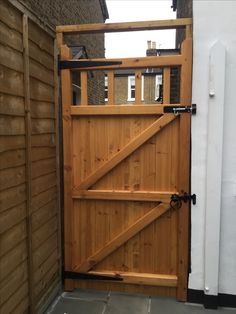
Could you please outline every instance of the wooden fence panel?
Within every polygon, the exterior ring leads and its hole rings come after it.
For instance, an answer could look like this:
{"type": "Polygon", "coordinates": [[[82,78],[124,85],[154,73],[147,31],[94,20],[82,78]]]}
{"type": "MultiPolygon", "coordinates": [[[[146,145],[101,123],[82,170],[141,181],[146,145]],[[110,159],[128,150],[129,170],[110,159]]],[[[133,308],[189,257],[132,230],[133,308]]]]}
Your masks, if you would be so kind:
{"type": "Polygon", "coordinates": [[[58,194],[57,131],[56,82],[55,78],[57,75],[54,56],[54,38],[37,24],[26,16],[23,11],[18,10],[8,1],[0,0],[0,143],[0,296],[0,312],[10,313],[38,312],[53,291],[60,284],[59,217],[58,194]]]}

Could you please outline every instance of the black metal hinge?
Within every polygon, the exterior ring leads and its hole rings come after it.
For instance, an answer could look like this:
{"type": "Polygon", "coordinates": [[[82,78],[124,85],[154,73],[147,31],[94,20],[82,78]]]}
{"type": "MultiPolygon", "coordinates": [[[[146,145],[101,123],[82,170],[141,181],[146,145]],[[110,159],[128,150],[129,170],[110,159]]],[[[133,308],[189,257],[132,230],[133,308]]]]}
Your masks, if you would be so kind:
{"type": "Polygon", "coordinates": [[[99,280],[108,281],[106,280],[113,281],[123,281],[123,278],[122,278],[118,276],[109,276],[93,274],[85,273],[80,273],[67,271],[63,271],[62,276],[63,274],[63,279],[73,279],[90,280],[99,280]]]}
{"type": "Polygon", "coordinates": [[[193,205],[196,205],[196,194],[192,194],[192,195],[185,192],[186,193],[180,194],[182,195],[174,194],[171,197],[170,205],[172,209],[173,208],[177,209],[181,207],[182,206],[182,202],[187,203],[192,201],[193,205]]]}
{"type": "Polygon", "coordinates": [[[173,114],[177,115],[181,113],[192,113],[190,114],[195,115],[197,111],[197,106],[196,104],[192,104],[192,106],[164,106],[164,113],[175,113],[173,114]]]}
{"type": "Polygon", "coordinates": [[[102,61],[86,60],[80,59],[78,60],[59,60],[58,64],[58,68],[59,70],[68,69],[78,69],[82,68],[99,67],[110,66],[115,65],[119,65],[123,63],[120,61],[102,61]]]}

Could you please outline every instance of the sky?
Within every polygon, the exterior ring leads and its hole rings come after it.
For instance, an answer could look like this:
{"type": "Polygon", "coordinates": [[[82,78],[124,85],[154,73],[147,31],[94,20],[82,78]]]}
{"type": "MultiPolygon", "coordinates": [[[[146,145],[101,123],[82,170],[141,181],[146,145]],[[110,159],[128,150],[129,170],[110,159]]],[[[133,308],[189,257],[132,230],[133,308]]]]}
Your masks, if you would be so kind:
{"type": "MultiPolygon", "coordinates": [[[[147,43],[148,40],[155,41],[157,48],[175,48],[175,30],[164,30],[162,31],[144,31],[124,33],[113,33],[105,34],[105,40],[106,56],[107,58],[136,57],[141,57],[146,55],[147,43]]],[[[106,20],[106,23],[153,20],[170,19],[175,19],[176,15],[171,8],[172,2],[171,0],[106,0],[109,14],[109,19],[106,20]]]]}

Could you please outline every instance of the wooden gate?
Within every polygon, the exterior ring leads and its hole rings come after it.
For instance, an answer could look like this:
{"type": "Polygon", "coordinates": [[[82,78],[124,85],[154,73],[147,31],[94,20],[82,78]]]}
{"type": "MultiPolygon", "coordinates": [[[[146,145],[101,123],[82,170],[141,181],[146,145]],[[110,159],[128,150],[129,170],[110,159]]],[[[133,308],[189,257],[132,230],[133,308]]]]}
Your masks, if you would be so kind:
{"type": "MultiPolygon", "coordinates": [[[[157,21],[153,28],[157,29],[186,27],[186,37],[179,55],[121,59],[122,64],[110,65],[103,65],[79,69],[81,84],[81,106],[72,105],[72,91],[71,70],[65,69],[61,71],[63,117],[64,166],[64,186],[65,272],[65,286],[67,290],[76,287],[87,287],[153,294],[175,296],[179,300],[186,300],[188,269],[188,250],[189,204],[183,203],[181,208],[177,209],[170,208],[170,199],[172,194],[189,193],[190,122],[190,113],[166,113],[166,108],[170,106],[170,75],[172,67],[180,67],[180,103],[174,106],[189,106],[191,99],[191,78],[192,56],[191,19],[183,19],[174,21],[157,21]],[[144,104],[141,99],[141,70],[145,68],[163,68],[163,104],[144,104]],[[133,105],[118,105],[114,103],[115,94],[114,73],[115,69],[135,69],[135,101],[133,105]],[[108,103],[104,105],[88,105],[87,80],[87,72],[98,68],[108,72],[108,103]]],[[[133,30],[148,28],[148,23],[130,23],[102,25],[67,26],[58,28],[59,35],[66,31],[83,32],[90,31],[103,32],[130,29],[133,24],[133,30]]],[[[61,60],[71,60],[71,52],[67,46],[61,45],[61,60]]],[[[94,62],[103,60],[88,60],[94,62]]]]}

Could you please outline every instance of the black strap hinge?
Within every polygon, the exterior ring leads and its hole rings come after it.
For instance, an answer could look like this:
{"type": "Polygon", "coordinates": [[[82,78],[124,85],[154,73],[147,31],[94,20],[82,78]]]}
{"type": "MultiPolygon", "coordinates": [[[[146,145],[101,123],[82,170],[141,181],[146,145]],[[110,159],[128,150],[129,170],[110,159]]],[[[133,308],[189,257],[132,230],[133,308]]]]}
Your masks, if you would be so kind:
{"type": "Polygon", "coordinates": [[[75,60],[71,59],[73,60],[59,60],[58,64],[58,68],[59,70],[68,69],[78,69],[78,71],[81,68],[100,67],[109,66],[115,65],[119,65],[123,63],[120,61],[109,61],[103,60],[105,61],[86,60],[82,59],[75,60]]]}
{"type": "Polygon", "coordinates": [[[62,276],[63,274],[63,279],[72,279],[89,280],[97,280],[108,281],[106,280],[113,281],[123,281],[123,278],[117,275],[118,276],[109,276],[94,274],[84,273],[80,273],[67,271],[63,271],[62,276]]]}
{"type": "Polygon", "coordinates": [[[173,114],[177,115],[181,113],[192,113],[190,114],[195,115],[197,111],[197,106],[196,104],[192,104],[192,106],[164,106],[164,113],[175,113],[173,114]]]}

